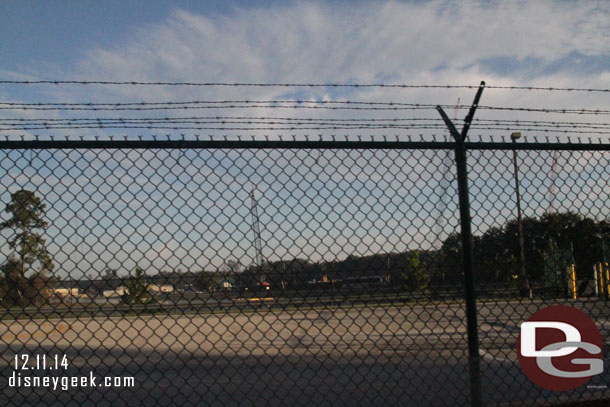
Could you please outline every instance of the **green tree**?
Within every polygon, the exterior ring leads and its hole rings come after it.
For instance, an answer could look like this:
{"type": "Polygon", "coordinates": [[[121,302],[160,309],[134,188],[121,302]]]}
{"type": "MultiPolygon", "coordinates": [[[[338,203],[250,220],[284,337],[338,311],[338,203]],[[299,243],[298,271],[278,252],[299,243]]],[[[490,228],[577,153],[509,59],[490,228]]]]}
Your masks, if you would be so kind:
{"type": "Polygon", "coordinates": [[[440,262],[444,276],[441,280],[446,283],[451,282],[461,281],[464,275],[461,233],[457,232],[453,232],[444,241],[439,251],[440,262]]]}
{"type": "Polygon", "coordinates": [[[150,284],[145,281],[143,269],[136,267],[134,276],[130,276],[127,280],[125,286],[125,292],[122,297],[122,302],[126,304],[149,304],[155,301],[150,292],[150,284]]]}
{"type": "Polygon", "coordinates": [[[199,290],[213,292],[218,285],[218,284],[222,279],[222,274],[216,272],[201,270],[195,274],[195,278],[194,283],[195,287],[199,290]]]}
{"type": "Polygon", "coordinates": [[[8,307],[17,305],[19,306],[23,306],[27,305],[29,296],[29,285],[28,281],[22,274],[21,262],[17,258],[10,256],[0,269],[2,271],[0,289],[2,292],[2,304],[8,307]]]}
{"type": "Polygon", "coordinates": [[[35,229],[44,229],[49,225],[42,218],[45,209],[45,205],[41,203],[40,198],[36,197],[34,192],[27,190],[19,190],[12,194],[10,202],[6,206],[5,212],[13,216],[7,221],[0,223],[0,231],[6,229],[12,229],[16,232],[13,239],[9,240],[9,247],[17,252],[20,261],[21,269],[21,276],[24,277],[26,273],[26,265],[30,266],[37,261],[41,264],[42,268],[52,272],[54,265],[48,252],[45,245],[45,241],[35,229]]]}
{"type": "Polygon", "coordinates": [[[571,262],[571,252],[569,251],[561,250],[553,239],[550,239],[548,244],[545,250],[540,253],[544,261],[544,269],[543,282],[545,288],[554,290],[558,293],[564,294],[567,286],[566,273],[566,268],[571,262]]]}
{"type": "Polygon", "coordinates": [[[20,190],[13,193],[4,211],[12,216],[8,220],[0,223],[0,230],[12,229],[16,235],[9,241],[9,247],[14,250],[17,257],[11,255],[1,267],[2,274],[1,279],[2,303],[7,306],[19,305],[24,306],[32,304],[39,306],[47,302],[50,295],[49,284],[51,280],[46,274],[54,269],[54,265],[46,248],[45,241],[36,229],[44,229],[49,225],[43,219],[45,206],[33,191],[26,190],[20,190]],[[28,278],[26,277],[27,269],[37,262],[40,264],[40,269],[28,278]]]}
{"type": "Polygon", "coordinates": [[[426,268],[421,262],[419,252],[416,250],[410,252],[407,258],[407,262],[405,271],[402,276],[403,284],[403,288],[408,291],[425,291],[427,288],[430,280],[426,268]]]}
{"type": "Polygon", "coordinates": [[[17,258],[10,256],[5,263],[0,266],[0,301],[5,307],[16,306],[25,306],[30,305],[41,306],[47,304],[51,295],[50,287],[54,280],[48,276],[45,269],[35,273],[28,278],[23,276],[21,263],[17,258]]]}
{"type": "Polygon", "coordinates": [[[34,274],[27,279],[28,283],[27,300],[29,304],[39,307],[50,304],[48,303],[52,295],[51,286],[54,285],[54,279],[48,276],[47,271],[44,269],[34,274]]]}

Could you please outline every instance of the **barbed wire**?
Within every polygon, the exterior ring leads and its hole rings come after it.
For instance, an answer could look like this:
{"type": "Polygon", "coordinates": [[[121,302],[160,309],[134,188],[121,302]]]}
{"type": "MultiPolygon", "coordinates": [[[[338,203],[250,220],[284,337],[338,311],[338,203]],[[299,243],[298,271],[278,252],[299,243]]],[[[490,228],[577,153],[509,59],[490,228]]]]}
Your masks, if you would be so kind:
{"type": "MultiPolygon", "coordinates": [[[[225,82],[169,82],[153,81],[149,82],[143,81],[112,81],[90,80],[0,80],[0,84],[27,85],[52,84],[53,85],[107,85],[130,86],[186,86],[209,87],[326,87],[335,88],[339,87],[354,88],[369,88],[374,87],[378,88],[427,89],[425,88],[440,89],[471,89],[478,88],[480,84],[472,85],[454,85],[448,84],[444,85],[422,84],[386,84],[380,83],[362,84],[354,83],[350,84],[332,83],[259,83],[237,82],[233,83],[225,82]]],[[[486,85],[487,89],[521,90],[532,91],[555,91],[578,92],[610,92],[610,89],[598,88],[549,87],[531,86],[516,86],[486,85]]]]}
{"type": "MultiPolygon", "coordinates": [[[[157,117],[102,117],[80,118],[0,118],[0,122],[8,123],[13,122],[21,123],[26,122],[63,122],[67,123],[78,122],[144,122],[148,123],[161,122],[213,121],[217,121],[242,120],[248,123],[260,121],[271,122],[269,121],[304,122],[310,123],[313,122],[406,122],[418,121],[431,122],[443,122],[441,118],[417,117],[355,118],[284,117],[278,116],[217,116],[157,117]]],[[[472,124],[506,124],[521,125],[525,124],[540,125],[548,125],[554,127],[580,127],[603,128],[610,127],[610,123],[606,122],[585,122],[563,121],[528,120],[488,119],[479,119],[475,118],[472,124]]]]}
{"type": "MultiPolygon", "coordinates": [[[[471,106],[462,104],[447,105],[395,102],[354,101],[350,100],[342,101],[309,100],[195,100],[193,101],[136,102],[99,103],[95,102],[67,103],[63,102],[36,102],[32,103],[10,102],[0,102],[0,110],[83,111],[136,111],[210,109],[264,108],[275,109],[314,109],[337,110],[387,110],[391,111],[406,110],[432,110],[439,106],[445,109],[466,109],[471,106]]],[[[478,109],[488,110],[534,112],[541,113],[593,115],[610,114],[610,110],[600,109],[570,108],[546,108],[495,106],[479,105],[478,109]]]]}
{"type": "Polygon", "coordinates": [[[610,127],[610,122],[583,122],[561,121],[530,120],[523,120],[517,119],[513,120],[501,119],[481,119],[475,118],[472,123],[481,123],[485,122],[514,124],[518,124],[522,123],[527,124],[547,124],[552,126],[557,125],[573,125],[581,127],[586,126],[599,126],[610,127]]]}
{"type": "Polygon", "coordinates": [[[0,122],[36,122],[40,121],[57,122],[102,121],[152,121],[166,121],[170,122],[188,120],[213,120],[217,121],[234,120],[263,121],[271,120],[288,121],[296,121],[317,122],[321,121],[328,122],[338,121],[353,122],[365,122],[392,121],[396,122],[401,121],[435,121],[442,122],[441,118],[310,118],[288,117],[277,117],[273,116],[265,117],[243,116],[194,116],[190,117],[158,117],[136,118],[119,117],[111,118],[0,118],[0,122]]]}
{"type": "MultiPolygon", "coordinates": [[[[49,123],[55,125],[62,124],[66,125],[79,124],[138,124],[173,123],[221,123],[264,124],[284,124],[288,123],[295,124],[358,123],[390,123],[413,122],[425,122],[442,123],[441,118],[317,118],[271,117],[231,116],[205,116],[195,117],[158,117],[136,118],[119,117],[113,118],[0,118],[0,123],[7,125],[45,125],[49,123]]],[[[519,126],[530,125],[536,127],[559,127],[604,129],[610,127],[610,123],[598,122],[573,122],[551,121],[521,120],[480,119],[473,121],[473,125],[504,125],[519,126]]]]}
{"type": "MultiPolygon", "coordinates": [[[[378,130],[386,129],[405,130],[445,130],[445,123],[439,118],[416,117],[406,118],[391,117],[387,118],[312,118],[257,116],[192,116],[190,117],[147,117],[143,118],[115,117],[80,118],[8,118],[0,119],[0,131],[64,130],[77,129],[118,129],[195,130],[260,131],[299,130],[359,130],[363,129],[378,130]]],[[[476,119],[471,126],[478,130],[511,131],[518,130],[530,132],[588,134],[610,135],[610,123],[561,121],[485,119],[476,119]]]]}
{"type": "MultiPolygon", "coordinates": [[[[129,112],[150,111],[150,116],[165,114],[165,117],[136,117],[0,118],[0,131],[70,130],[75,129],[139,129],[183,131],[189,130],[243,131],[368,130],[447,130],[444,122],[438,117],[331,117],[273,117],[274,112],[267,116],[248,116],[248,112],[235,115],[193,115],[189,117],[172,117],[175,112],[200,109],[220,110],[239,109],[266,109],[278,111],[282,109],[303,109],[337,111],[370,111],[372,116],[384,114],[372,112],[433,111],[435,116],[438,106],[447,109],[469,109],[471,105],[455,104],[407,103],[408,102],[341,100],[259,100],[238,99],[230,100],[145,101],[109,102],[0,102],[0,111],[57,111],[62,116],[72,112],[109,112],[118,111],[129,112]]],[[[295,83],[151,82],[125,81],[42,81],[0,81],[0,84],[33,85],[38,84],[115,85],[160,85],[183,86],[336,87],[439,88],[477,88],[481,85],[332,84],[295,83]]],[[[610,123],[585,121],[521,120],[475,119],[471,125],[478,130],[506,131],[519,130],[524,132],[609,135],[610,123]]],[[[610,110],[590,108],[520,107],[479,105],[478,110],[484,110],[562,115],[610,115],[610,110]]],[[[610,89],[534,87],[522,86],[488,86],[488,89],[606,92],[610,89]]],[[[455,119],[456,124],[463,121],[455,119]]]]}
{"type": "Polygon", "coordinates": [[[532,112],[545,113],[564,114],[587,115],[599,115],[610,114],[610,110],[595,109],[567,108],[529,108],[511,107],[489,106],[478,106],[478,109],[493,110],[513,111],[532,112]]]}
{"type": "Polygon", "coordinates": [[[149,125],[101,125],[97,126],[34,126],[12,127],[0,127],[0,131],[25,130],[23,131],[38,130],[97,129],[144,129],[167,130],[216,130],[239,131],[259,131],[263,130],[268,131],[291,130],[323,130],[374,129],[378,130],[387,129],[397,129],[408,130],[417,129],[421,130],[428,129],[443,129],[442,125],[434,126],[385,126],[365,125],[343,126],[334,125],[332,126],[294,126],[285,127],[273,126],[263,126],[255,127],[251,126],[233,127],[221,126],[223,127],[203,126],[171,126],[149,125]]]}
{"type": "MultiPolygon", "coordinates": [[[[103,103],[93,102],[67,103],[65,102],[35,102],[31,103],[13,102],[0,102],[0,106],[4,109],[18,109],[21,107],[56,107],[60,109],[64,107],[103,107],[108,106],[113,107],[134,106],[138,107],[149,106],[163,106],[207,104],[217,105],[232,104],[251,104],[280,105],[289,104],[304,105],[313,104],[332,105],[336,104],[357,105],[386,106],[405,106],[409,107],[413,106],[436,107],[436,104],[407,103],[401,102],[384,102],[362,101],[340,100],[333,101],[323,100],[301,100],[297,99],[289,100],[249,100],[204,100],[182,101],[146,102],[107,102],[103,103]]],[[[470,105],[442,105],[446,107],[468,108],[470,105]]]]}
{"type": "MultiPolygon", "coordinates": [[[[32,103],[10,102],[0,102],[0,106],[4,109],[15,109],[33,107],[56,107],[60,109],[64,107],[103,107],[107,106],[112,107],[134,106],[138,107],[151,106],[162,106],[209,104],[215,105],[234,104],[255,104],[275,105],[292,104],[301,105],[314,104],[333,105],[335,104],[385,106],[416,106],[435,107],[435,104],[408,103],[396,102],[349,101],[351,100],[338,101],[316,100],[301,100],[296,99],[292,100],[205,100],[183,101],[147,102],[125,102],[107,103],[85,102],[75,103],[53,102],[36,102],[32,103]]],[[[464,104],[457,107],[469,107],[464,104]]],[[[456,105],[446,105],[450,107],[456,105]]]]}
{"type": "MultiPolygon", "coordinates": [[[[434,110],[437,105],[429,104],[382,102],[338,101],[271,100],[258,101],[242,100],[224,100],[222,101],[201,101],[154,103],[145,102],[120,104],[122,103],[110,103],[98,104],[90,103],[68,104],[39,104],[35,103],[31,104],[6,103],[0,102],[0,110],[30,110],[53,111],[133,111],[166,110],[215,109],[246,108],[297,109],[355,110],[434,110]]],[[[453,105],[445,105],[449,109],[453,105]]]]}
{"type": "MultiPolygon", "coordinates": [[[[121,107],[115,108],[107,107],[54,107],[0,106],[0,110],[27,110],[50,111],[144,111],[177,110],[208,109],[243,109],[256,108],[279,109],[303,109],[326,110],[393,111],[416,110],[436,110],[437,105],[447,109],[458,109],[466,107],[461,105],[448,105],[414,104],[386,102],[332,102],[337,103],[367,105],[358,107],[346,106],[311,106],[312,103],[321,104],[330,104],[331,102],[307,102],[299,101],[292,105],[282,104],[278,101],[271,103],[256,102],[252,103],[243,100],[242,104],[229,104],[220,106],[216,105],[150,107],[121,107]],[[374,105],[384,105],[384,107],[378,107],[374,105]]],[[[610,110],[600,109],[568,108],[531,108],[490,106],[480,105],[477,109],[486,110],[532,112],[551,114],[596,115],[605,115],[610,114],[610,110]]]]}
{"type": "MultiPolygon", "coordinates": [[[[222,126],[200,125],[189,126],[185,125],[164,125],[149,123],[136,124],[122,123],[115,124],[109,123],[82,124],[68,125],[63,124],[19,125],[0,127],[0,131],[57,130],[92,129],[146,129],[183,131],[184,130],[213,130],[236,131],[278,131],[290,130],[294,131],[313,130],[361,130],[365,129],[372,130],[444,130],[445,126],[441,124],[413,124],[409,125],[373,124],[327,124],[321,123],[317,125],[307,124],[294,124],[287,126],[282,123],[256,123],[235,121],[222,123],[222,126]],[[245,126],[235,127],[239,124],[244,124],[245,126]]],[[[477,130],[510,131],[518,130],[530,132],[573,134],[588,134],[609,135],[610,131],[594,130],[584,130],[580,128],[563,128],[557,127],[553,128],[542,126],[537,127],[500,125],[492,126],[471,126],[477,130]]]]}

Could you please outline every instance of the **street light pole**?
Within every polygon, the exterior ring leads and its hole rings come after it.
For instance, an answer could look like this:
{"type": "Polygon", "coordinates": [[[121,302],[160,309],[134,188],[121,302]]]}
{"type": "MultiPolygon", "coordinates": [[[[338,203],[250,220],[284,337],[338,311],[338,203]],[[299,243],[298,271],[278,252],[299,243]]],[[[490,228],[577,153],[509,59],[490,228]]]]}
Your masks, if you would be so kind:
{"type": "MultiPolygon", "coordinates": [[[[527,276],[525,258],[525,254],[522,217],[520,201],[520,197],[518,173],[517,158],[516,150],[513,146],[513,157],[514,173],[516,194],[518,227],[520,250],[520,277],[519,275],[520,285],[519,289],[521,298],[532,298],[529,282],[527,276]]],[[[511,134],[511,138],[513,145],[515,144],[517,139],[521,137],[521,133],[516,132],[511,134]]]]}

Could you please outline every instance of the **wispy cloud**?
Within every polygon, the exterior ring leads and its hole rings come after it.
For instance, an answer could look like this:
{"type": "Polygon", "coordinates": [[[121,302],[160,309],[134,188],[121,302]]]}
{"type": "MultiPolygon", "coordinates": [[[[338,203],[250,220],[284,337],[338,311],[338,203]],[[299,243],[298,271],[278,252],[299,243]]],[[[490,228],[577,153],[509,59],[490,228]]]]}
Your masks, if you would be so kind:
{"type": "MultiPolygon", "coordinates": [[[[71,61],[61,61],[54,70],[25,75],[0,70],[1,76],[11,79],[65,79],[135,81],[305,83],[477,84],[482,79],[493,85],[514,85],[607,88],[610,78],[610,3],[598,1],[564,2],[539,1],[489,2],[439,0],[430,2],[359,2],[330,5],[319,2],[291,2],[278,8],[260,7],[237,8],[227,14],[176,10],[163,21],[139,27],[135,35],[112,47],[92,49],[71,61]]],[[[262,204],[272,208],[292,193],[272,183],[279,172],[270,162],[284,163],[278,153],[248,159],[222,155],[204,165],[180,164],[180,158],[163,155],[155,161],[166,163],[169,173],[148,175],[148,161],[154,159],[133,152],[113,158],[101,153],[102,161],[91,160],[87,171],[114,170],[123,166],[137,175],[117,170],[120,185],[131,189],[129,202],[140,203],[143,209],[153,195],[144,185],[148,181],[157,194],[171,191],[172,173],[178,164],[190,183],[211,191],[211,199],[199,199],[209,225],[203,231],[183,225],[191,234],[180,240],[173,231],[151,230],[152,241],[143,243],[136,255],[158,267],[208,263],[218,267],[226,257],[249,258],[252,254],[248,194],[250,183],[256,183],[262,204]],[[234,237],[222,228],[228,223],[209,202],[215,199],[224,206],[226,196],[240,200],[239,209],[233,209],[234,237]],[[202,239],[205,247],[190,248],[192,253],[183,252],[185,243],[199,246],[202,239]],[[220,192],[209,186],[218,182],[220,192]],[[241,166],[231,165],[231,160],[241,162],[241,166]]],[[[17,93],[8,88],[0,90],[4,101],[151,101],[253,99],[355,100],[453,104],[460,96],[464,104],[470,103],[474,90],[394,89],[272,88],[56,86],[17,93]]],[[[306,213],[303,209],[286,216],[279,208],[274,219],[265,219],[276,228],[275,235],[264,238],[285,254],[325,258],[320,248],[327,248],[330,255],[347,255],[346,251],[403,250],[410,246],[380,225],[345,236],[330,225],[327,229],[322,221],[347,212],[348,204],[337,202],[337,207],[324,213],[328,218],[309,222],[320,227],[311,231],[310,241],[293,235],[295,218],[306,213]]],[[[489,91],[484,92],[483,104],[507,106],[594,108],[607,106],[608,94],[489,91]]],[[[329,158],[344,158],[338,165],[318,170],[318,178],[368,185],[385,179],[362,162],[351,162],[340,155],[329,158]]],[[[361,118],[362,112],[277,110],[250,108],[231,115],[336,118],[361,118]]],[[[430,238],[436,208],[422,208],[430,214],[420,224],[394,228],[421,243],[430,238]]],[[[99,270],[114,261],[123,264],[130,256],[124,252],[118,260],[109,253],[121,250],[121,244],[103,242],[94,247],[97,256],[92,263],[99,270]]],[[[426,172],[426,157],[415,157],[405,164],[413,174],[422,174],[413,185],[414,194],[423,191],[431,174],[426,172]]],[[[304,165],[312,167],[315,156],[287,156],[282,177],[297,176],[304,165]]],[[[548,120],[548,115],[480,110],[476,117],[548,120]]],[[[73,112],[69,117],[116,116],[138,117],[139,112],[73,112]]],[[[6,111],[4,117],[62,117],[56,112],[6,111]]],[[[38,177],[27,180],[41,188],[51,188],[57,174],[39,182],[38,177]]],[[[381,112],[376,115],[408,117],[409,112],[381,112]]],[[[395,181],[407,184],[407,175],[396,170],[395,181]]],[[[90,187],[98,187],[108,181],[92,177],[90,187]]],[[[418,111],[417,116],[438,118],[438,113],[418,111]]],[[[199,115],[228,114],[219,110],[192,113],[199,115]]],[[[303,182],[303,193],[312,192],[312,181],[303,182]]],[[[173,111],[162,115],[187,116],[193,112],[173,111]]],[[[354,219],[365,222],[367,213],[358,213],[354,219]]],[[[607,121],[606,117],[585,117],[589,121],[607,121]]],[[[186,185],[179,192],[192,196],[186,185]]],[[[407,209],[397,206],[397,211],[409,215],[407,209]]],[[[104,130],[86,131],[104,136],[104,130]]],[[[345,200],[359,199],[345,194],[345,200]]]]}
{"type": "MultiPolygon", "coordinates": [[[[91,50],[76,66],[74,73],[87,78],[150,80],[198,80],[214,81],[231,80],[273,82],[281,81],[346,82],[440,82],[471,81],[472,75],[494,75],[494,67],[487,63],[490,59],[501,58],[521,61],[527,58],[539,61],[539,67],[573,56],[606,57],[610,54],[610,28],[607,23],[610,12],[610,6],[603,2],[497,2],[489,3],[436,1],[416,4],[389,2],[384,5],[360,3],[351,8],[326,6],[319,3],[294,3],[277,9],[259,8],[238,9],[231,15],[199,15],[178,9],[165,21],[153,26],[141,27],[137,35],[116,48],[91,50]]],[[[524,73],[536,79],[537,75],[529,69],[517,70],[508,75],[516,80],[524,73]]],[[[571,71],[569,61],[565,62],[565,70],[570,76],[579,75],[571,71]]]]}
{"type": "MultiPolygon", "coordinates": [[[[569,2],[527,1],[482,3],[473,1],[455,2],[439,0],[430,2],[350,3],[350,7],[314,2],[295,2],[274,8],[259,6],[233,9],[230,13],[212,12],[201,14],[182,9],[174,10],[164,21],[138,27],[133,36],[112,47],[91,49],[72,61],[63,61],[52,73],[66,79],[134,81],[305,83],[345,83],[476,84],[483,79],[492,85],[515,85],[606,88],[610,80],[610,3],[597,1],[569,2]]],[[[469,104],[473,94],[472,90],[397,89],[261,88],[86,86],[65,86],[40,87],[42,93],[29,92],[23,98],[39,101],[44,98],[66,102],[103,101],[244,100],[294,99],[313,100],[354,100],[444,104],[454,103],[460,96],[462,104],[469,104]]],[[[607,104],[607,94],[563,93],[517,92],[489,90],[484,93],[483,104],[509,106],[598,108],[607,104]]],[[[233,110],[212,109],[162,112],[162,115],[179,116],[235,115],[333,118],[354,118],[362,112],[250,108],[233,110]]],[[[158,117],[157,112],[87,112],[69,111],[70,117],[148,117],[158,117]]],[[[540,119],[541,115],[484,111],[477,115],[481,118],[540,119]]],[[[418,116],[438,118],[436,112],[416,111],[418,116]]],[[[10,111],[9,116],[32,117],[37,114],[10,111]]],[[[411,112],[376,112],[403,118],[411,112]]],[[[89,134],[102,135],[121,131],[90,130],[89,134]]],[[[39,117],[49,117],[54,112],[38,112],[39,117]]],[[[40,73],[40,78],[49,79],[47,71],[40,73]]],[[[8,95],[7,100],[14,100],[18,95],[8,95]]],[[[600,121],[600,117],[585,117],[594,121],[600,121]]]]}

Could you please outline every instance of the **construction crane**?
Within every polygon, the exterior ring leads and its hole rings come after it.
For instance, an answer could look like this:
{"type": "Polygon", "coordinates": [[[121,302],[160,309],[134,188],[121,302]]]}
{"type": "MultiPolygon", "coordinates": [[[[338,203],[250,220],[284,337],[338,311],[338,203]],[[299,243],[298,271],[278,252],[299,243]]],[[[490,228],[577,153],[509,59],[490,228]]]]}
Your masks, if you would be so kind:
{"type": "Polygon", "coordinates": [[[250,192],[252,224],[254,235],[255,259],[255,263],[258,269],[259,274],[258,279],[259,284],[265,284],[264,266],[265,260],[263,256],[262,249],[262,241],[260,229],[260,222],[257,208],[258,204],[255,195],[255,188],[253,184],[250,192]]]}

